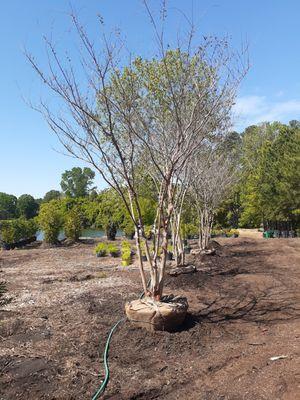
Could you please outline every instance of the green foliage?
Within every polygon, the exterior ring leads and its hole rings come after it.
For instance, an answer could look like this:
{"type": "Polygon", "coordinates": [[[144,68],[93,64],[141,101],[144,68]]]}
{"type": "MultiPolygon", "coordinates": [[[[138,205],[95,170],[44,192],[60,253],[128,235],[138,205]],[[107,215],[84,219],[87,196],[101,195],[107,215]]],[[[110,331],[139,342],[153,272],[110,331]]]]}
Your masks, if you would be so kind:
{"type": "MultiPolygon", "coordinates": [[[[153,255],[154,253],[155,248],[153,242],[150,247],[150,251],[151,251],[153,255]]],[[[158,249],[158,256],[161,256],[162,252],[162,248],[160,246],[158,249]]]]}
{"type": "Polygon", "coordinates": [[[146,256],[146,246],[144,241],[141,241],[140,245],[141,251],[142,256],[146,256]]]}
{"type": "Polygon", "coordinates": [[[225,233],[224,230],[220,229],[212,229],[211,233],[211,237],[216,237],[221,236],[225,233]]]}
{"type": "Polygon", "coordinates": [[[15,218],[17,215],[17,199],[15,196],[0,192],[0,220],[3,220],[15,218]]]}
{"type": "Polygon", "coordinates": [[[86,167],[82,169],[79,167],[75,167],[71,170],[66,170],[62,175],[61,183],[61,187],[63,191],[67,196],[75,198],[87,196],[91,190],[95,188],[91,188],[95,174],[91,169],[86,167]]]}
{"type": "Polygon", "coordinates": [[[185,223],[187,224],[182,224],[181,231],[182,231],[182,235],[184,239],[189,239],[199,235],[199,227],[191,223],[185,223]]]}
{"type": "Polygon", "coordinates": [[[11,244],[16,243],[22,240],[28,239],[32,237],[36,234],[38,227],[34,220],[26,220],[22,218],[17,219],[4,221],[0,222],[0,236],[2,241],[6,244],[11,244]]]}
{"type": "Polygon", "coordinates": [[[125,266],[129,266],[132,262],[132,258],[130,248],[129,249],[123,248],[122,249],[122,265],[125,266]]]}
{"type": "Polygon", "coordinates": [[[294,221],[294,224],[299,224],[299,218],[296,211],[300,208],[300,190],[299,186],[300,178],[300,127],[296,124],[286,125],[275,123],[247,128],[243,137],[243,179],[241,187],[241,200],[243,209],[240,222],[241,226],[255,227],[259,226],[261,222],[272,221],[294,221]]]}
{"type": "Polygon", "coordinates": [[[174,252],[173,251],[173,246],[169,244],[167,248],[167,251],[170,253],[174,252]]]}
{"type": "Polygon", "coordinates": [[[107,236],[109,240],[114,240],[115,238],[118,227],[121,225],[124,218],[124,207],[120,197],[115,190],[111,189],[104,189],[93,201],[88,201],[84,207],[87,218],[90,224],[95,227],[105,230],[107,236]]]}
{"type": "Polygon", "coordinates": [[[127,223],[122,225],[123,231],[125,235],[128,239],[133,239],[135,232],[134,223],[133,225],[132,221],[128,221],[127,223]]]}
{"type": "Polygon", "coordinates": [[[101,242],[95,247],[94,251],[95,253],[98,257],[105,257],[107,254],[107,245],[105,243],[101,242]]]}
{"type": "Polygon", "coordinates": [[[144,226],[144,230],[146,238],[146,239],[150,240],[152,236],[152,225],[146,225],[144,226]]]}
{"type": "Polygon", "coordinates": [[[61,202],[57,200],[52,200],[47,203],[43,203],[40,208],[38,219],[38,223],[40,228],[44,233],[44,238],[45,242],[52,244],[56,244],[58,241],[58,237],[59,233],[63,226],[64,220],[64,216],[63,214],[61,202]]]}
{"type": "Polygon", "coordinates": [[[132,262],[131,247],[129,242],[127,241],[122,241],[121,246],[121,250],[122,264],[123,266],[127,266],[131,264],[132,262]]]}
{"type": "Polygon", "coordinates": [[[122,251],[128,249],[130,250],[131,248],[131,246],[129,242],[125,240],[123,242],[122,240],[121,247],[122,251]]]}
{"type": "Polygon", "coordinates": [[[227,237],[234,237],[232,236],[238,237],[239,235],[239,231],[236,229],[230,229],[225,231],[227,237]]]}
{"type": "Polygon", "coordinates": [[[227,199],[225,199],[215,213],[215,226],[220,226],[226,228],[232,227],[237,228],[239,224],[239,220],[241,215],[242,207],[240,196],[240,189],[237,185],[227,199]]]}
{"type": "Polygon", "coordinates": [[[239,231],[236,229],[213,229],[211,233],[212,238],[213,237],[223,236],[230,237],[234,237],[232,236],[238,237],[239,235],[239,231]]]}
{"type": "Polygon", "coordinates": [[[67,211],[64,220],[64,231],[67,238],[77,241],[79,238],[81,234],[83,225],[83,218],[81,210],[78,206],[76,206],[67,211]]]}
{"type": "Polygon", "coordinates": [[[19,216],[29,219],[35,217],[37,214],[39,207],[39,206],[35,199],[31,195],[27,194],[22,194],[18,199],[17,204],[17,208],[19,216]]]}
{"type": "Polygon", "coordinates": [[[56,200],[61,198],[61,193],[57,190],[51,190],[49,191],[44,195],[43,202],[48,202],[52,200],[56,200]]]}
{"type": "Polygon", "coordinates": [[[113,244],[108,244],[107,249],[108,253],[113,257],[117,257],[118,256],[120,252],[117,246],[113,244]]]}

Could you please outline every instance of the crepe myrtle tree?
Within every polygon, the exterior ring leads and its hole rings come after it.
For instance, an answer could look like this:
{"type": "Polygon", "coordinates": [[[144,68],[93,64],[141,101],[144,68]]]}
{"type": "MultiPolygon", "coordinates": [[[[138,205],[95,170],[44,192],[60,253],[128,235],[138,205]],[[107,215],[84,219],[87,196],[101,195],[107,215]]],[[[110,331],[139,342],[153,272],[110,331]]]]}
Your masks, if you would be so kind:
{"type": "Polygon", "coordinates": [[[199,224],[199,246],[201,250],[205,250],[208,246],[214,220],[214,214],[216,210],[229,193],[233,186],[237,183],[238,175],[238,164],[232,162],[231,156],[223,152],[217,146],[208,150],[204,150],[195,155],[191,168],[191,178],[189,192],[191,198],[197,211],[199,224]]]}
{"type": "Polygon", "coordinates": [[[186,195],[188,191],[191,179],[191,173],[192,169],[190,163],[187,163],[185,167],[182,172],[182,175],[178,178],[179,182],[175,190],[173,206],[173,211],[170,222],[171,233],[171,237],[173,248],[173,252],[176,265],[184,265],[185,261],[184,243],[182,233],[182,218],[184,203],[186,199],[186,195]]]}
{"type": "Polygon", "coordinates": [[[145,59],[124,54],[126,46],[117,38],[112,44],[104,37],[99,45],[94,43],[74,14],[71,18],[80,43],[78,57],[82,63],[74,63],[71,56],[62,56],[50,40],[45,39],[49,62],[48,68],[42,68],[30,53],[25,54],[32,66],[51,93],[62,100],[59,110],[53,110],[44,100],[36,108],[42,113],[68,153],[92,165],[102,177],[121,197],[134,225],[138,260],[144,293],[153,300],[162,299],[168,242],[168,233],[178,186],[182,172],[189,160],[204,142],[209,142],[224,131],[230,123],[230,113],[235,97],[238,83],[246,71],[240,56],[230,50],[227,40],[208,37],[202,38],[197,46],[193,44],[194,30],[192,25],[184,42],[179,41],[173,49],[166,45],[163,34],[145,3],[156,38],[157,51],[153,58],[145,59]],[[141,184],[142,174],[152,176],[157,203],[153,230],[154,251],[150,250],[146,238],[140,202],[141,194],[141,184]],[[141,246],[145,247],[151,280],[148,288],[142,256],[141,246]],[[83,70],[78,73],[79,65],[83,70]]]}

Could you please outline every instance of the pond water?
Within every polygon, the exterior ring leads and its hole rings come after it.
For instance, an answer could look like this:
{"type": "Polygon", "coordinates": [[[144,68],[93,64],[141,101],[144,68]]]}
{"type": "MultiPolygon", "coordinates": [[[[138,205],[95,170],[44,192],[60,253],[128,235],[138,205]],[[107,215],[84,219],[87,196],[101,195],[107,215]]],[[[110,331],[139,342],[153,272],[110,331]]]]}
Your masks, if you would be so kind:
{"type": "MultiPolygon", "coordinates": [[[[88,228],[89,229],[84,229],[82,232],[81,237],[88,238],[98,238],[106,236],[105,232],[103,230],[88,228]]],[[[44,235],[43,231],[39,231],[37,233],[36,232],[37,240],[42,241],[44,237],[44,235]]],[[[61,231],[58,237],[59,240],[63,240],[65,237],[64,231],[61,231]]],[[[124,235],[123,231],[119,230],[118,229],[116,237],[120,237],[124,236],[124,235]]]]}

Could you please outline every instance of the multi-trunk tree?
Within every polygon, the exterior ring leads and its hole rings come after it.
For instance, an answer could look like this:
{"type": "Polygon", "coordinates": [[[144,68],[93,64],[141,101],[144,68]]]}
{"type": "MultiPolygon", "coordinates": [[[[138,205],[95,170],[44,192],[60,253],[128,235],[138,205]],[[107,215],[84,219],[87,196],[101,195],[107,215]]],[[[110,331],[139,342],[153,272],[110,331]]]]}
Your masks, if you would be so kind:
{"type": "Polygon", "coordinates": [[[199,246],[202,250],[207,249],[213,225],[215,212],[236,182],[237,178],[237,165],[232,163],[231,158],[225,153],[221,151],[217,146],[216,148],[206,149],[196,155],[193,161],[191,174],[190,195],[198,214],[199,228],[199,246]]]}
{"type": "Polygon", "coordinates": [[[62,58],[52,42],[45,40],[49,57],[49,70],[43,70],[31,55],[27,54],[28,59],[49,90],[62,100],[59,110],[51,110],[44,101],[38,108],[43,114],[65,148],[70,154],[92,165],[107,183],[120,195],[134,225],[137,253],[144,292],[153,300],[162,299],[168,246],[168,233],[177,203],[176,196],[183,187],[181,181],[184,170],[201,147],[208,144],[224,134],[231,122],[231,109],[235,98],[237,86],[245,71],[241,58],[229,48],[227,41],[209,37],[203,38],[196,47],[193,43],[194,31],[192,27],[186,41],[178,42],[174,49],[168,48],[146,3],[158,43],[156,55],[147,59],[139,57],[124,57],[123,48],[117,42],[111,45],[105,38],[100,50],[89,37],[74,15],[72,19],[80,41],[80,64],[83,73],[78,72],[79,66],[69,59],[62,58]],[[140,182],[146,176],[152,177],[153,185],[153,195],[156,199],[156,209],[153,227],[154,251],[150,250],[146,237],[141,205],[142,192],[140,182]],[[145,248],[151,280],[148,288],[142,256],[141,245],[145,248]]]}

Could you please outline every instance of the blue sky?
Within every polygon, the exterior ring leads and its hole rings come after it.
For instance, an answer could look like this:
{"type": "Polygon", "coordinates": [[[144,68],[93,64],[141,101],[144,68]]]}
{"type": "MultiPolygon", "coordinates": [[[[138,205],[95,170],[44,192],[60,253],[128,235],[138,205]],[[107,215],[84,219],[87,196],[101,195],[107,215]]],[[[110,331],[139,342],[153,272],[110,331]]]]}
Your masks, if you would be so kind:
{"type": "MultiPolygon", "coordinates": [[[[22,51],[25,45],[43,64],[45,56],[41,35],[52,35],[59,45],[67,48],[72,45],[73,39],[68,16],[71,4],[89,30],[90,34],[96,38],[98,21],[96,16],[100,13],[104,17],[105,29],[110,30],[117,26],[126,36],[129,47],[145,55],[150,54],[153,48],[153,38],[145,11],[140,0],[12,0],[1,2],[0,21],[0,175],[0,191],[20,195],[27,192],[37,197],[42,197],[49,189],[58,189],[62,171],[81,164],[75,160],[60,154],[61,147],[41,116],[29,108],[23,98],[35,100],[44,92],[34,73],[26,61],[22,51]]],[[[300,119],[300,2],[296,0],[193,0],[169,0],[169,35],[175,35],[182,20],[175,8],[178,8],[189,14],[193,2],[194,12],[194,19],[199,32],[204,34],[231,35],[233,46],[239,46],[243,40],[248,42],[251,68],[240,89],[235,111],[237,116],[236,127],[239,131],[251,123],[276,120],[286,122],[292,119],[300,119]]],[[[157,10],[158,0],[151,0],[150,4],[157,10]]],[[[95,181],[100,188],[103,184],[101,180],[95,181]]]]}

